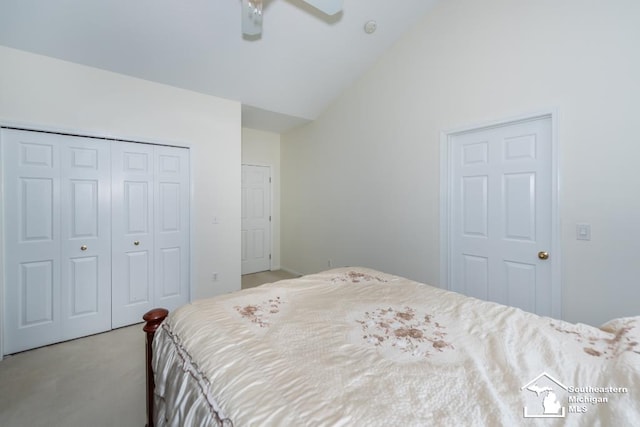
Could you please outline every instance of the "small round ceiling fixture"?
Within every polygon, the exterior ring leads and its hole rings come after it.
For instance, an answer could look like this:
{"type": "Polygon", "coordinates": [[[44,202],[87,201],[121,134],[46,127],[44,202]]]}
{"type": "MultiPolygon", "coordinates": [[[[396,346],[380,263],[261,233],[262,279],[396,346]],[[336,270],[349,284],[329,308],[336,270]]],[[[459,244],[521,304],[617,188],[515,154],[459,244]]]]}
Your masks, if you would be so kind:
{"type": "Polygon", "coordinates": [[[364,30],[367,34],[371,34],[375,32],[377,28],[377,24],[376,21],[372,20],[368,21],[364,24],[364,30]]]}

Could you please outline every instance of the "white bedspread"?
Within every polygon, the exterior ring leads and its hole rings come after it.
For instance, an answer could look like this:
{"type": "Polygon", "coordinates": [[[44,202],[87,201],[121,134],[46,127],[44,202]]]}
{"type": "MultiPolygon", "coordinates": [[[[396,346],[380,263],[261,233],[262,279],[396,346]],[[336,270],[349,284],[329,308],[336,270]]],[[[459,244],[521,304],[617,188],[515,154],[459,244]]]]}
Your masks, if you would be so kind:
{"type": "Polygon", "coordinates": [[[370,269],[346,268],[279,282],[190,304],[173,312],[156,335],[155,372],[159,401],[188,396],[179,405],[161,404],[159,425],[211,425],[217,417],[235,426],[359,426],[564,425],[640,426],[640,317],[617,319],[598,328],[541,317],[516,309],[471,298],[370,269]]]}

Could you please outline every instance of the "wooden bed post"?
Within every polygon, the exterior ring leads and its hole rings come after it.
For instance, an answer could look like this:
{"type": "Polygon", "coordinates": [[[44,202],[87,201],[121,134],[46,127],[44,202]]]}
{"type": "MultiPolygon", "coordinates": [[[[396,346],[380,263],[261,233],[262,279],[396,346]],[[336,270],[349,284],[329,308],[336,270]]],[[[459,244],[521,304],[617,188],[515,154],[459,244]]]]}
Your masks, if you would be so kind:
{"type": "Polygon", "coordinates": [[[168,315],[168,310],[161,308],[155,308],[146,313],[143,317],[145,323],[143,330],[146,334],[146,372],[147,394],[146,398],[147,408],[147,427],[154,427],[154,391],[155,385],[152,366],[152,345],[154,336],[156,331],[162,322],[168,315]]]}

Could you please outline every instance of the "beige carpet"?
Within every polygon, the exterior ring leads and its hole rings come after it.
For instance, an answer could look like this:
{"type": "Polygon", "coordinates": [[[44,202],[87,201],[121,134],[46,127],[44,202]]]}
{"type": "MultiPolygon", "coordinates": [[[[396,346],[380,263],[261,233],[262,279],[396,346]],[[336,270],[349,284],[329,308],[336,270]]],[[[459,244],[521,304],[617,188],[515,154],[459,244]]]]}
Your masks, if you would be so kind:
{"type": "MultiPolygon", "coordinates": [[[[140,324],[92,336],[8,356],[0,364],[0,427],[142,427],[146,423],[144,360],[144,334],[140,324]]],[[[242,289],[296,276],[284,271],[269,271],[242,276],[242,289]]]]}
{"type": "Polygon", "coordinates": [[[55,427],[120,426],[144,426],[145,422],[144,337],[141,324],[33,350],[6,357],[0,364],[0,427],[49,426],[55,427]]]}
{"type": "Polygon", "coordinates": [[[266,283],[270,283],[275,282],[280,280],[293,278],[298,276],[283,270],[277,270],[273,271],[266,271],[252,274],[242,275],[242,289],[252,288],[266,283]]]}

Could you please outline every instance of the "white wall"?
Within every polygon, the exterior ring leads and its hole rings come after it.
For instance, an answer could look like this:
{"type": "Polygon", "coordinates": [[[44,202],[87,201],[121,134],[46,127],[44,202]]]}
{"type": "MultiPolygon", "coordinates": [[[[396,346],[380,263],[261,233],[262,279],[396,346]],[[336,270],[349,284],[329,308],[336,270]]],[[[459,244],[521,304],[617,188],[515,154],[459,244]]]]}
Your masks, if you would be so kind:
{"type": "Polygon", "coordinates": [[[280,268],[281,264],[280,233],[281,228],[280,197],[280,184],[281,180],[280,173],[280,134],[271,132],[267,132],[248,128],[242,128],[242,163],[261,166],[270,166],[272,177],[272,233],[271,252],[272,256],[271,265],[271,270],[276,270],[280,268]]]}
{"type": "Polygon", "coordinates": [[[194,270],[195,298],[201,298],[240,289],[240,200],[241,120],[239,103],[125,76],[0,46],[0,121],[19,122],[95,135],[110,136],[135,140],[175,142],[190,145],[192,168],[193,231],[192,254],[194,270]],[[219,282],[211,282],[211,274],[218,271],[219,282]],[[218,224],[213,224],[214,215],[218,218],[218,224]]]}
{"type": "Polygon", "coordinates": [[[632,0],[539,0],[528,2],[508,0],[449,0],[441,2],[315,122],[282,136],[282,265],[306,273],[326,268],[328,258],[336,265],[366,265],[434,284],[439,284],[439,133],[444,130],[556,107],[559,112],[560,175],[563,315],[566,320],[598,324],[612,317],[640,314],[640,220],[640,196],[637,167],[640,150],[640,48],[639,2],[632,0]],[[592,223],[592,241],[576,241],[575,225],[581,222],[592,223]]]}

